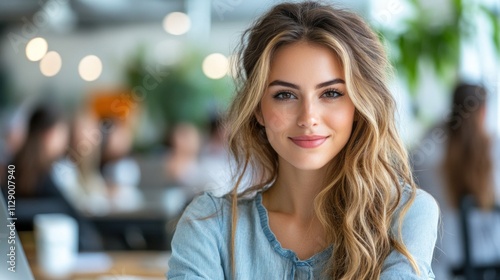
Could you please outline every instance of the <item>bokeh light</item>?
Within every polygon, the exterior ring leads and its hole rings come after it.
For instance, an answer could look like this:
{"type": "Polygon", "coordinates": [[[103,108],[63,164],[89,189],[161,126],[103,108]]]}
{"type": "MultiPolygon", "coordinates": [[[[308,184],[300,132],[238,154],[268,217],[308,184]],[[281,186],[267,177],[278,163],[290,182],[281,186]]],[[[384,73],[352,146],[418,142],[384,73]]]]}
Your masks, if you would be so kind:
{"type": "Polygon", "coordinates": [[[184,34],[189,31],[191,24],[190,20],[187,14],[180,12],[172,12],[165,17],[163,21],[163,27],[165,30],[167,32],[174,35],[180,35],[184,34]]]}
{"type": "Polygon", "coordinates": [[[50,51],[44,56],[40,62],[40,70],[42,74],[48,77],[51,77],[56,75],[60,70],[62,66],[62,61],[61,57],[58,53],[54,51],[50,51]]]}
{"type": "Polygon", "coordinates": [[[215,53],[207,56],[204,60],[202,66],[203,71],[206,76],[212,79],[219,79],[223,77],[228,73],[229,69],[229,62],[227,57],[219,53],[215,53]]]}
{"type": "Polygon", "coordinates": [[[102,72],[102,63],[99,57],[98,57],[94,55],[89,55],[85,57],[80,61],[78,70],[81,78],[86,81],[93,81],[99,78],[102,72]]]}
{"type": "Polygon", "coordinates": [[[31,61],[38,61],[42,59],[46,54],[48,49],[48,45],[47,41],[43,38],[39,37],[36,37],[29,41],[27,45],[26,46],[26,54],[27,58],[31,61]]]}

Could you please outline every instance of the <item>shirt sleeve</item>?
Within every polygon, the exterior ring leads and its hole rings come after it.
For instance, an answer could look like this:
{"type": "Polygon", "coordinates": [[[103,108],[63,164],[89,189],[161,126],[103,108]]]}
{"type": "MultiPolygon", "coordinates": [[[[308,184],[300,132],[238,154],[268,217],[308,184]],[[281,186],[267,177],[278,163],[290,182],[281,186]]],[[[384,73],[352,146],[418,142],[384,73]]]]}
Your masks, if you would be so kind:
{"type": "MultiPolygon", "coordinates": [[[[437,231],[439,216],[439,208],[434,198],[423,190],[417,190],[417,194],[413,203],[403,218],[402,229],[402,237],[405,246],[414,259],[420,271],[420,276],[416,273],[407,258],[397,250],[393,250],[386,259],[384,263],[380,279],[383,280],[393,280],[434,279],[435,277],[432,270],[431,265],[437,235],[437,231]]],[[[397,232],[398,223],[396,219],[392,226],[393,232],[397,232]]]]}
{"type": "Polygon", "coordinates": [[[174,280],[224,279],[224,272],[222,267],[221,248],[222,243],[221,224],[222,207],[218,207],[215,199],[207,194],[203,194],[192,201],[184,212],[176,228],[171,245],[172,251],[168,266],[167,279],[174,280]]]}

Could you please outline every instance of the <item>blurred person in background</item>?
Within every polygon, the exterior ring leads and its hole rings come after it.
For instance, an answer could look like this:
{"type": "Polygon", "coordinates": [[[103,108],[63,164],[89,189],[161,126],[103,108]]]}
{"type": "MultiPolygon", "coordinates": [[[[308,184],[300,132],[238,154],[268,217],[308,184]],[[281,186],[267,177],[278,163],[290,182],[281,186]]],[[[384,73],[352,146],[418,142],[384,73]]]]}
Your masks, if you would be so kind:
{"type": "MultiPolygon", "coordinates": [[[[229,192],[236,182],[233,175],[236,168],[235,160],[229,152],[228,147],[225,143],[226,129],[220,117],[216,116],[211,118],[209,129],[209,136],[206,145],[203,145],[200,155],[198,173],[199,182],[198,184],[202,186],[202,191],[207,191],[216,196],[221,196],[229,192]]],[[[245,184],[249,183],[252,175],[251,167],[248,167],[249,171],[245,176],[242,183],[245,184]]]]}
{"type": "Polygon", "coordinates": [[[109,191],[100,170],[101,150],[103,135],[100,126],[100,122],[96,115],[90,110],[82,110],[74,116],[72,122],[68,153],[63,159],[56,163],[56,170],[54,178],[66,196],[79,211],[93,215],[103,215],[109,212],[111,207],[109,191]]]}
{"type": "Polygon", "coordinates": [[[200,184],[198,168],[199,170],[199,159],[202,146],[202,140],[200,131],[194,124],[187,122],[182,122],[175,125],[169,138],[170,149],[165,156],[164,165],[165,174],[172,185],[178,185],[185,188],[185,192],[188,197],[192,197],[204,189],[200,184]]]}
{"type": "Polygon", "coordinates": [[[108,119],[103,122],[102,127],[103,134],[101,162],[101,171],[109,192],[111,206],[113,211],[130,211],[138,209],[143,204],[143,198],[142,194],[139,190],[139,185],[141,173],[137,162],[130,156],[133,142],[133,135],[132,128],[129,122],[123,121],[116,119],[108,119]]]}
{"type": "MultiPolygon", "coordinates": [[[[217,196],[221,196],[229,192],[234,184],[232,173],[235,167],[234,159],[231,156],[225,144],[225,129],[219,116],[212,116],[209,123],[207,140],[203,142],[199,131],[194,125],[187,123],[182,123],[176,126],[172,135],[172,148],[171,153],[167,155],[165,162],[165,169],[167,177],[175,184],[178,184],[187,189],[189,200],[196,195],[205,192],[209,192],[217,196]]],[[[248,181],[247,175],[244,181],[248,181]]]]}
{"type": "Polygon", "coordinates": [[[464,261],[464,248],[459,209],[460,202],[466,196],[472,196],[478,210],[470,213],[470,231],[471,260],[473,264],[481,265],[495,262],[500,264],[500,215],[490,211],[496,205],[500,205],[500,141],[489,135],[486,129],[486,91],[483,87],[476,85],[460,84],[454,89],[451,112],[445,122],[431,129],[412,154],[414,174],[419,185],[433,195],[438,202],[442,211],[442,232],[437,241],[433,266],[437,279],[452,279],[451,270],[462,265],[464,261]]]}
{"type": "MultiPolygon", "coordinates": [[[[79,225],[80,244],[79,248],[85,250],[95,250],[101,248],[99,236],[92,227],[75,209],[60,190],[53,176],[54,163],[64,155],[68,147],[69,126],[63,114],[51,104],[40,104],[35,106],[29,118],[27,126],[27,137],[20,149],[13,158],[11,164],[15,166],[16,206],[16,230],[33,230],[33,220],[36,214],[53,213],[60,213],[68,215],[76,219],[79,225]]],[[[4,177],[2,182],[6,182],[4,177]]]]}
{"type": "Polygon", "coordinates": [[[59,194],[50,175],[52,164],[62,156],[67,149],[69,128],[61,112],[47,105],[40,105],[35,108],[28,121],[28,129],[25,142],[13,158],[12,163],[16,168],[16,192],[18,196],[27,197],[41,197],[59,194]]]}
{"type": "Polygon", "coordinates": [[[210,119],[209,128],[208,140],[201,150],[200,155],[198,173],[199,185],[203,187],[201,191],[206,191],[210,192],[216,196],[221,196],[229,192],[235,184],[232,180],[232,172],[235,167],[234,161],[229,152],[225,143],[225,128],[220,117],[216,116],[210,119]]]}

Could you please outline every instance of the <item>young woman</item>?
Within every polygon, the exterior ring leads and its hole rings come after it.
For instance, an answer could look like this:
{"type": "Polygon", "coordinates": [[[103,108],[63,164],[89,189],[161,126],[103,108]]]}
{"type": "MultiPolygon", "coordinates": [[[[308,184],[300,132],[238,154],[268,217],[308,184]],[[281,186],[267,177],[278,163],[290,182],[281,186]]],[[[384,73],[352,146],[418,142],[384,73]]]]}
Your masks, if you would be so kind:
{"type": "Polygon", "coordinates": [[[228,118],[229,146],[239,165],[235,187],[230,194],[220,198],[205,194],[194,200],[183,214],[172,242],[172,256],[169,263],[168,279],[428,279],[434,277],[430,267],[437,232],[438,207],[431,196],[417,189],[412,179],[405,150],[396,131],[394,120],[395,103],[386,85],[388,66],[384,51],[377,37],[359,17],[352,13],[314,2],[278,4],[259,19],[244,35],[240,55],[241,77],[240,87],[230,108],[228,118]],[[250,187],[239,184],[247,171],[252,169],[254,181],[250,187]]]}

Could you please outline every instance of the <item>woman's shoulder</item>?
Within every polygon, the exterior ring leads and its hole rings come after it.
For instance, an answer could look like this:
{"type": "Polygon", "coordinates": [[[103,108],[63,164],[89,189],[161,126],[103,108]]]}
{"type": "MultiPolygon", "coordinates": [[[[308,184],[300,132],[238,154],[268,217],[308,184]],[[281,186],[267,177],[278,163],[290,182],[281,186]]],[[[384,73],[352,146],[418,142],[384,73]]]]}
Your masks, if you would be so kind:
{"type": "Polygon", "coordinates": [[[223,198],[214,196],[214,195],[208,192],[205,192],[200,194],[193,198],[193,199],[188,205],[184,211],[184,215],[191,216],[195,216],[193,217],[199,218],[212,215],[219,209],[225,205],[223,198]]]}
{"type": "MultiPolygon", "coordinates": [[[[413,193],[415,194],[415,197],[412,203],[412,207],[417,207],[428,206],[432,208],[437,208],[438,206],[437,202],[436,201],[433,196],[426,191],[418,187],[414,188],[408,185],[406,185],[403,187],[401,203],[404,204],[408,201],[413,193]]],[[[401,204],[400,207],[402,206],[401,204]]]]}
{"type": "Polygon", "coordinates": [[[403,189],[401,200],[397,211],[403,210],[409,201],[413,193],[415,197],[409,206],[405,216],[405,220],[422,219],[432,221],[438,220],[440,211],[438,204],[432,195],[424,190],[417,188],[412,188],[407,184],[403,189]]]}
{"type": "Polygon", "coordinates": [[[431,266],[432,258],[438,230],[439,210],[437,204],[433,197],[428,193],[420,189],[405,186],[402,193],[400,204],[394,217],[391,230],[394,237],[401,240],[417,265],[422,276],[418,277],[413,273],[413,269],[407,258],[399,251],[394,249],[386,259],[384,263],[384,267],[380,279],[434,279],[431,266]],[[405,215],[400,216],[402,209],[406,209],[405,215]],[[413,194],[414,198],[411,202],[411,204],[407,204],[413,194]]]}
{"type": "Polygon", "coordinates": [[[415,207],[416,208],[425,210],[428,212],[432,212],[436,214],[436,215],[439,214],[439,207],[437,202],[431,194],[422,189],[416,189],[416,194],[415,199],[411,207],[415,207]]]}

